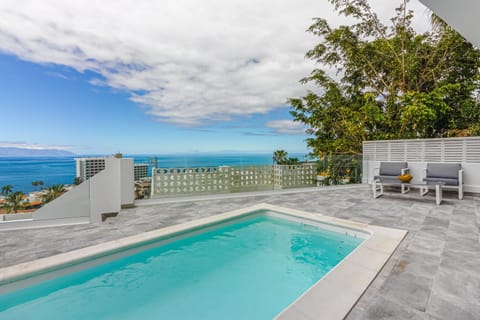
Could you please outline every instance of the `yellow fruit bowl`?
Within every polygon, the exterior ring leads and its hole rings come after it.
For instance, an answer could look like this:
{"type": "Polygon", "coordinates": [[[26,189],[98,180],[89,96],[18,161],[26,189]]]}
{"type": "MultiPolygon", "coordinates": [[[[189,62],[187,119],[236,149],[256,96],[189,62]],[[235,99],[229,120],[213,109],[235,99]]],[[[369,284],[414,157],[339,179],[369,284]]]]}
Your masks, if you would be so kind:
{"type": "Polygon", "coordinates": [[[413,176],[409,174],[405,174],[398,176],[398,178],[401,182],[408,183],[412,180],[413,176]]]}

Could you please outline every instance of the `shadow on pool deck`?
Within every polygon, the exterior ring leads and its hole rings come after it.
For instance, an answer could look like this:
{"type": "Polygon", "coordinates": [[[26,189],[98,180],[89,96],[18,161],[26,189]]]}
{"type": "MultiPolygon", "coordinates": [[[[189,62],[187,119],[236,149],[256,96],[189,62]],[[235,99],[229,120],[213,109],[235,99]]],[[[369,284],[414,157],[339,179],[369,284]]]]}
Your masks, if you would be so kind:
{"type": "Polygon", "coordinates": [[[387,191],[384,197],[374,200],[370,188],[363,186],[351,188],[294,190],[294,193],[244,194],[237,197],[215,199],[198,197],[191,201],[185,197],[177,201],[167,201],[149,206],[147,201],[138,207],[124,210],[116,217],[99,224],[82,225],[29,230],[0,232],[0,267],[8,266],[155,229],[264,202],[277,205],[375,225],[409,230],[408,235],[350,313],[347,319],[480,319],[480,313],[480,249],[479,234],[480,212],[480,197],[467,195],[464,200],[456,200],[456,193],[445,193],[442,206],[435,206],[433,194],[421,199],[417,193],[401,195],[393,191],[387,191]]]}

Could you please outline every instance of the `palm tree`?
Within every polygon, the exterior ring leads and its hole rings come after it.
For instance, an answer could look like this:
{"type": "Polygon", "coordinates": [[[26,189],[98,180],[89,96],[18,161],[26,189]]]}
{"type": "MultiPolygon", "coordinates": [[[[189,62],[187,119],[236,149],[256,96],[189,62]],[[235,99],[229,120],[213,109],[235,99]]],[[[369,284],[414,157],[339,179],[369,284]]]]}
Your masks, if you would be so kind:
{"type": "Polygon", "coordinates": [[[6,203],[7,213],[10,213],[12,210],[15,214],[16,213],[24,207],[24,203],[25,195],[23,192],[18,191],[13,193],[5,199],[6,203]]]}
{"type": "Polygon", "coordinates": [[[273,154],[273,160],[274,164],[284,164],[287,160],[288,156],[288,152],[287,152],[283,150],[276,150],[273,154]]]}
{"type": "Polygon", "coordinates": [[[38,190],[38,186],[42,187],[44,184],[45,183],[41,180],[37,180],[39,181],[34,181],[32,182],[32,186],[37,187],[37,192],[38,190]]]}
{"type": "Polygon", "coordinates": [[[57,185],[52,185],[52,186],[48,188],[55,191],[54,192],[60,195],[64,193],[65,192],[66,192],[65,186],[62,184],[55,184],[57,185]]]}
{"type": "Polygon", "coordinates": [[[61,184],[56,184],[58,185],[53,185],[51,186],[46,188],[46,192],[42,197],[42,202],[44,203],[48,203],[54,200],[66,192],[65,186],[61,184]]]}
{"type": "Polygon", "coordinates": [[[2,187],[2,192],[1,190],[2,195],[7,196],[12,192],[13,186],[11,185],[6,185],[2,187]]]}

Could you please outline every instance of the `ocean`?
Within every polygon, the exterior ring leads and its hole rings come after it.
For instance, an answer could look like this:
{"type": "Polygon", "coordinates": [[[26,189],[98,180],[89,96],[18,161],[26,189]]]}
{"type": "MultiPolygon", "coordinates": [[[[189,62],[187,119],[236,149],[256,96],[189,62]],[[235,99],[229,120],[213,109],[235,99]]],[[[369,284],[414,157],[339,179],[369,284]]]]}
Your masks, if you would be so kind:
{"type": "MultiPolygon", "coordinates": [[[[75,157],[84,157],[82,156],[70,156],[68,157],[0,157],[0,188],[5,185],[9,184],[13,186],[13,191],[21,191],[26,193],[34,191],[38,188],[31,185],[33,181],[42,180],[45,186],[57,184],[72,184],[75,176],[75,157]]],[[[249,165],[272,164],[272,153],[214,154],[186,154],[164,155],[157,155],[158,167],[198,167],[228,165],[232,166],[237,165],[249,165]]],[[[145,163],[149,164],[151,173],[152,163],[152,155],[124,155],[124,157],[133,158],[135,163],[145,163]]],[[[301,161],[305,161],[305,154],[292,154],[288,156],[296,157],[301,161]]]]}

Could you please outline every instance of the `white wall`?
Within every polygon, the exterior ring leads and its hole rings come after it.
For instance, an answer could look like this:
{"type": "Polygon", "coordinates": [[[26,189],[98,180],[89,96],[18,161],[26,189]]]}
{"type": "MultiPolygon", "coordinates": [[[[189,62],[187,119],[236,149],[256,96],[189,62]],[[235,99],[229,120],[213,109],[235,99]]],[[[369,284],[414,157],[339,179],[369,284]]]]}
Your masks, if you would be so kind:
{"type": "Polygon", "coordinates": [[[86,181],[48,204],[37,210],[30,216],[30,220],[19,220],[5,221],[0,223],[0,230],[13,230],[46,227],[62,225],[81,224],[90,223],[90,201],[89,189],[90,191],[89,181],[86,181]]]}
{"type": "Polygon", "coordinates": [[[122,205],[127,206],[134,204],[134,176],[133,159],[109,157],[105,159],[105,169],[89,179],[90,183],[91,215],[91,222],[100,222],[102,214],[107,213],[115,213],[120,211],[122,205]]]}
{"type": "Polygon", "coordinates": [[[134,164],[133,159],[129,158],[122,158],[121,161],[121,174],[120,172],[121,178],[121,206],[129,206],[133,205],[135,201],[134,178],[134,164]]]}
{"type": "Polygon", "coordinates": [[[90,196],[89,192],[90,188],[88,181],[79,185],[68,192],[64,193],[63,195],[34,212],[34,220],[64,219],[77,218],[83,217],[84,218],[90,218],[90,196]]]}
{"type": "Polygon", "coordinates": [[[90,218],[91,222],[101,222],[101,215],[105,213],[110,213],[119,212],[121,208],[121,185],[120,187],[121,180],[120,175],[121,159],[110,157],[105,159],[105,169],[101,171],[89,179],[90,185],[90,211],[91,215],[90,218]]]}
{"type": "Polygon", "coordinates": [[[20,229],[70,224],[100,222],[103,213],[115,213],[121,211],[121,205],[130,205],[134,203],[133,159],[120,159],[111,157],[106,159],[106,168],[102,171],[58,198],[39,209],[34,213],[31,220],[2,222],[0,224],[0,230],[5,230],[20,229]]]}

